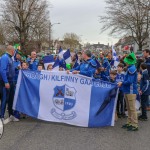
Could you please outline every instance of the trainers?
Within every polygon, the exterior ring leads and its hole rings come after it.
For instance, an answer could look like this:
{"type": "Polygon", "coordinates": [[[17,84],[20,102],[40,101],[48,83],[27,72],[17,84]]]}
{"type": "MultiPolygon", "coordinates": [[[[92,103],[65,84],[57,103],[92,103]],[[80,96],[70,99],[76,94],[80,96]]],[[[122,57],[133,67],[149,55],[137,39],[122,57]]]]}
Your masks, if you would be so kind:
{"type": "Polygon", "coordinates": [[[121,127],[125,129],[131,126],[130,124],[125,124],[121,127]]]}
{"type": "Polygon", "coordinates": [[[131,126],[127,128],[127,131],[138,131],[138,127],[135,127],[131,125],[131,126]]]}
{"type": "Polygon", "coordinates": [[[11,123],[14,119],[14,116],[12,115],[9,117],[11,123]]]}
{"type": "Polygon", "coordinates": [[[15,122],[19,122],[20,120],[18,118],[14,117],[13,120],[15,122]]]}
{"type": "Polygon", "coordinates": [[[14,117],[14,116],[11,115],[10,117],[4,120],[4,124],[6,124],[13,121],[14,117]]]}
{"type": "Polygon", "coordinates": [[[4,118],[1,118],[1,119],[4,125],[4,118]]]}
{"type": "Polygon", "coordinates": [[[121,118],[121,114],[119,113],[117,113],[118,118],[121,118]]]}
{"type": "Polygon", "coordinates": [[[122,118],[126,118],[127,117],[125,113],[122,113],[121,116],[122,118]]]}
{"type": "Polygon", "coordinates": [[[147,116],[142,116],[142,115],[138,117],[138,120],[143,121],[147,121],[148,120],[147,116]]]}

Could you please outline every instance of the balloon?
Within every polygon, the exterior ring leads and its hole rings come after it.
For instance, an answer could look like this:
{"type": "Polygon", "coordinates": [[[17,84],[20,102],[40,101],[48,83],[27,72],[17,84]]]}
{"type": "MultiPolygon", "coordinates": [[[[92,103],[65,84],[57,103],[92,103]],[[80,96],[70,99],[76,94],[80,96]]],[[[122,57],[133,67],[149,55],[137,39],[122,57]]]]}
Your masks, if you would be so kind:
{"type": "Polygon", "coordinates": [[[124,47],[124,50],[129,50],[129,46],[128,45],[124,47]]]}
{"type": "Polygon", "coordinates": [[[66,64],[66,67],[69,71],[71,68],[71,64],[66,64]]]}

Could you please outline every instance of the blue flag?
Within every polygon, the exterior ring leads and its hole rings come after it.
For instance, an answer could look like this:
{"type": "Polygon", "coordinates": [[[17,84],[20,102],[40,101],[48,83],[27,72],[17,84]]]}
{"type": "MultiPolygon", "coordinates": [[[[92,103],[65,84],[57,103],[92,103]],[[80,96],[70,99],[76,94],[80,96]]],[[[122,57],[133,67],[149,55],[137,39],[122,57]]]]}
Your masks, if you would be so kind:
{"type": "Polygon", "coordinates": [[[46,71],[49,64],[54,64],[55,61],[53,55],[47,55],[49,56],[44,56],[43,61],[46,71]]]}
{"type": "Polygon", "coordinates": [[[119,63],[119,59],[115,50],[113,46],[112,47],[112,52],[114,63],[114,67],[117,67],[119,63]]]}
{"type": "Polygon", "coordinates": [[[59,68],[59,58],[57,58],[53,66],[53,70],[57,70],[58,72],[59,68]]]}
{"type": "Polygon", "coordinates": [[[67,64],[71,63],[71,56],[69,48],[63,55],[63,57],[66,63],[67,64]]]}

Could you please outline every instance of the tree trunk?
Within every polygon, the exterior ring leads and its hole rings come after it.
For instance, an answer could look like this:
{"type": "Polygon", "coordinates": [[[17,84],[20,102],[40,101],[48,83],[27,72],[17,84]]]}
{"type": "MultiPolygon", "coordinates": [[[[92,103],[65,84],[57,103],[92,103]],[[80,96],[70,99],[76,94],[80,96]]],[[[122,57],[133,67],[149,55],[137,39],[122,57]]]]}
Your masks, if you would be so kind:
{"type": "Polygon", "coordinates": [[[138,45],[139,47],[139,51],[142,51],[143,43],[139,43],[138,45]]]}

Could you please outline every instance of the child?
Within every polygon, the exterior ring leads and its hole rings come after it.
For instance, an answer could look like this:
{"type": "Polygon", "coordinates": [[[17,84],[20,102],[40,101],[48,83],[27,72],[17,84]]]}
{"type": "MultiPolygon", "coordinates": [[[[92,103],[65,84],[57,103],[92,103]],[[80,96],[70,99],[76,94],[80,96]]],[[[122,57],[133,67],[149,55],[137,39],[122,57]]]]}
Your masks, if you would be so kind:
{"type": "Polygon", "coordinates": [[[21,67],[24,71],[25,70],[28,69],[28,65],[29,66],[27,62],[22,62],[21,67]]]}
{"type": "MultiPolygon", "coordinates": [[[[115,70],[111,70],[110,73],[110,77],[109,82],[114,83],[116,83],[116,79],[117,73],[115,70]]],[[[115,112],[115,121],[119,120],[118,119],[117,112],[115,112]]]]}
{"type": "Polygon", "coordinates": [[[116,79],[117,73],[115,70],[111,70],[110,73],[110,75],[109,82],[114,83],[116,83],[116,79]]]}
{"type": "Polygon", "coordinates": [[[95,73],[93,77],[96,79],[101,79],[101,68],[99,68],[101,67],[97,68],[95,73]]]}
{"type": "Polygon", "coordinates": [[[141,96],[141,103],[142,113],[138,118],[139,120],[146,121],[148,119],[147,116],[147,112],[146,108],[148,100],[148,98],[150,94],[150,81],[149,81],[150,79],[147,68],[147,65],[144,63],[143,62],[140,66],[141,72],[142,70],[142,75],[140,83],[140,89],[139,93],[141,96]]]}
{"type": "MultiPolygon", "coordinates": [[[[29,68],[29,66],[27,62],[22,62],[21,67],[23,70],[29,70],[28,66],[29,68]]],[[[25,119],[26,117],[26,115],[22,113],[19,113],[19,118],[21,118],[25,119]],[[21,115],[21,116],[20,117],[20,115],[21,115]]]]}
{"type": "MultiPolygon", "coordinates": [[[[122,90],[122,86],[121,88],[120,86],[118,95],[117,108],[117,114],[119,118],[124,117],[125,117],[125,107],[124,103],[125,105],[124,98],[124,94],[122,90]]],[[[123,71],[124,67],[124,64],[120,63],[119,65],[118,63],[117,69],[117,73],[116,82],[118,83],[119,82],[123,82],[124,78],[124,76],[125,76],[123,71]]]]}
{"type": "Polygon", "coordinates": [[[136,57],[134,53],[130,53],[129,55],[125,57],[124,62],[126,63],[127,67],[127,69],[123,82],[118,82],[118,87],[121,87],[122,85],[122,89],[124,93],[125,101],[126,99],[126,104],[128,112],[128,114],[127,123],[122,126],[122,128],[127,129],[127,131],[137,131],[138,129],[138,121],[137,114],[135,106],[136,96],[138,92],[137,91],[137,70],[135,66],[136,61],[136,57]]]}
{"type": "Polygon", "coordinates": [[[44,70],[44,68],[43,64],[38,64],[38,71],[40,71],[44,70]]]}
{"type": "Polygon", "coordinates": [[[59,66],[59,71],[64,71],[64,68],[60,67],[59,66]]]}
{"type": "MultiPolygon", "coordinates": [[[[20,112],[19,112],[15,110],[14,111],[14,117],[13,121],[21,121],[19,120],[20,118],[20,112]]],[[[24,70],[28,69],[28,63],[26,62],[22,62],[21,64],[21,68],[24,70]]]]}
{"type": "MultiPolygon", "coordinates": [[[[136,97],[136,107],[137,113],[140,113],[141,103],[141,97],[139,93],[138,93],[136,97]]],[[[137,83],[138,91],[140,91],[140,87],[141,75],[142,74],[138,73],[138,77],[137,78],[138,82],[137,83]]]]}
{"type": "Polygon", "coordinates": [[[50,63],[47,67],[48,72],[49,71],[52,71],[53,67],[52,63],[51,65],[50,63]]]}
{"type": "Polygon", "coordinates": [[[109,81],[109,73],[108,70],[107,72],[105,68],[101,67],[101,80],[105,81],[109,81]]]}

